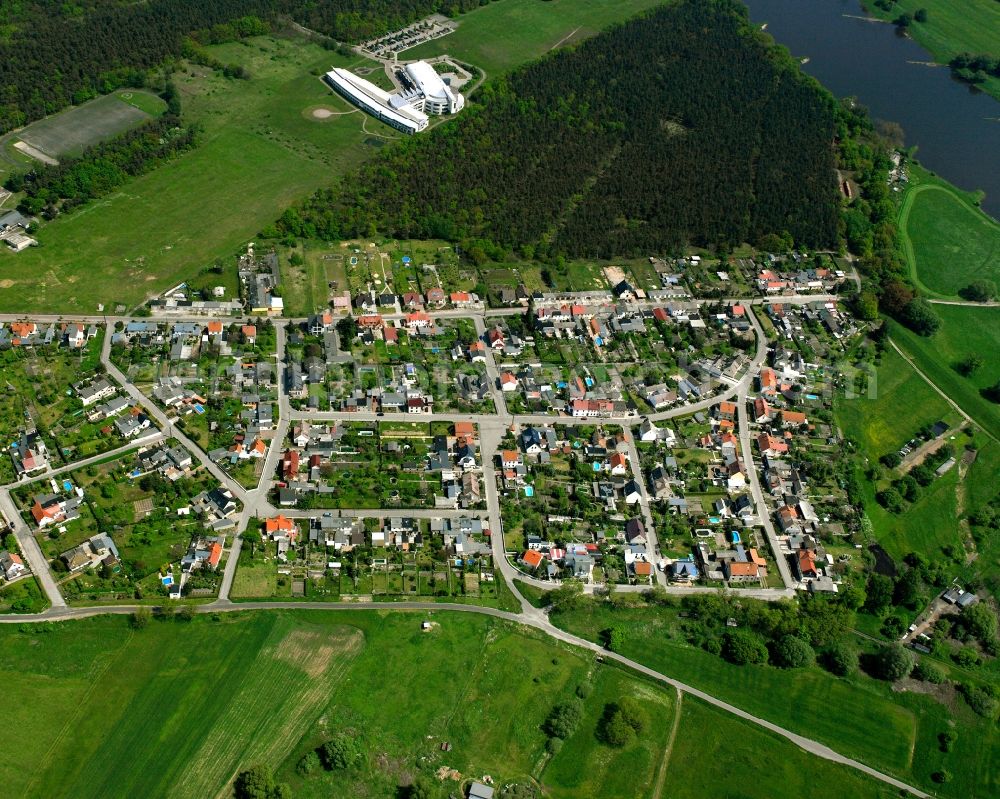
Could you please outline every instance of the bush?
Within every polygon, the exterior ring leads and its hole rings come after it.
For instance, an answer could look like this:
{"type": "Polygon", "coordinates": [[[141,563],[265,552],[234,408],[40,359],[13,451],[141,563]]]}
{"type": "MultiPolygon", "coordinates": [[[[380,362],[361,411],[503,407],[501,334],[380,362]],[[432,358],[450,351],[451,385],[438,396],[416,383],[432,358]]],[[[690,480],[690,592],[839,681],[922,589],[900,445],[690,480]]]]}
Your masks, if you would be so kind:
{"type": "Polygon", "coordinates": [[[933,684],[942,684],[946,678],[946,673],[942,668],[931,662],[926,659],[920,659],[913,668],[912,676],[916,679],[933,684]]]}
{"type": "Polygon", "coordinates": [[[808,642],[794,635],[785,635],[772,646],[771,659],[774,665],[784,668],[801,668],[812,664],[815,659],[815,652],[808,642]]]}
{"type": "Polygon", "coordinates": [[[615,748],[623,748],[632,742],[636,734],[634,729],[621,712],[616,710],[606,717],[601,726],[600,737],[606,744],[615,748]]]}
{"type": "Polygon", "coordinates": [[[767,647],[759,636],[751,632],[743,630],[727,630],[723,637],[723,641],[721,653],[723,658],[736,665],[742,665],[754,663],[765,663],[768,658],[767,647]]]}
{"type": "Polygon", "coordinates": [[[584,700],[590,696],[593,690],[592,684],[585,682],[578,685],[575,692],[577,697],[584,700]]]}
{"type": "Polygon", "coordinates": [[[900,321],[919,335],[928,337],[934,335],[940,326],[940,319],[929,303],[924,298],[915,298],[906,305],[900,314],[900,321]]]}
{"type": "Polygon", "coordinates": [[[624,697],[618,702],[617,709],[629,723],[637,734],[641,734],[648,726],[649,720],[649,716],[647,711],[640,701],[632,697],[624,697]]]}
{"type": "Polygon", "coordinates": [[[902,679],[909,675],[913,667],[913,655],[899,643],[893,643],[882,647],[875,658],[875,676],[888,681],[894,681],[902,679]]]}
{"type": "Polygon", "coordinates": [[[884,455],[879,459],[881,463],[888,468],[895,468],[899,466],[902,460],[897,452],[891,452],[884,455]]]}
{"type": "Polygon", "coordinates": [[[904,501],[898,490],[892,487],[877,492],[876,499],[888,512],[895,514],[900,513],[904,508],[904,501]]]}
{"type": "Polygon", "coordinates": [[[321,766],[321,762],[319,754],[313,750],[303,755],[296,766],[296,771],[301,775],[306,776],[314,772],[321,766]]]}
{"type": "Polygon", "coordinates": [[[571,700],[554,705],[544,723],[543,729],[550,737],[564,739],[570,737],[576,730],[583,718],[583,704],[578,700],[571,700]]]}
{"type": "Polygon", "coordinates": [[[555,737],[551,737],[547,739],[546,748],[549,754],[553,756],[559,752],[563,744],[563,739],[555,737]]]}
{"type": "Polygon", "coordinates": [[[283,784],[276,784],[271,770],[266,766],[261,764],[257,764],[238,774],[234,783],[234,799],[288,799],[290,795],[288,787],[283,784]]]}
{"type": "Polygon", "coordinates": [[[964,683],[958,684],[958,690],[962,695],[971,709],[978,714],[987,718],[995,717],[998,705],[995,688],[990,685],[979,687],[964,683]]]}
{"type": "Polygon", "coordinates": [[[948,731],[938,734],[939,750],[946,753],[951,751],[952,746],[957,739],[957,734],[952,731],[948,731]]]}
{"type": "Polygon", "coordinates": [[[823,665],[829,671],[838,676],[844,677],[856,672],[858,665],[858,656],[856,650],[846,641],[838,641],[823,656],[823,665]]]}
{"type": "Polygon", "coordinates": [[[941,770],[932,773],[931,778],[935,783],[942,784],[950,782],[953,776],[946,770],[941,770]]]}
{"type": "Polygon", "coordinates": [[[152,613],[149,607],[142,606],[136,609],[130,616],[130,626],[134,629],[141,630],[147,627],[152,616],[152,613]]]}
{"type": "Polygon", "coordinates": [[[322,745],[320,749],[320,756],[325,767],[329,770],[337,769],[342,770],[347,769],[355,765],[362,759],[363,753],[358,738],[344,731],[322,745]]]}

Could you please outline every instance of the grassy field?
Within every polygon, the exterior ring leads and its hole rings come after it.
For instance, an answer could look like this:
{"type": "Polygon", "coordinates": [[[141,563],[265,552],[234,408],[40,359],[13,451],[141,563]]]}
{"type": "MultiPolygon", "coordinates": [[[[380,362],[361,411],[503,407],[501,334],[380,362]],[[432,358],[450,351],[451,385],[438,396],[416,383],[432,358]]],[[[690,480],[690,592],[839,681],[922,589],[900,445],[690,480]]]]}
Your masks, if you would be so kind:
{"type": "MultiPolygon", "coordinates": [[[[894,19],[904,12],[912,15],[919,9],[926,9],[928,17],[927,22],[911,24],[909,34],[932,54],[939,63],[947,64],[952,57],[962,52],[984,53],[1000,57],[1000,6],[993,0],[964,0],[960,4],[950,0],[898,0],[889,12],[884,12],[869,3],[864,3],[871,13],[884,19],[894,19]]],[[[1000,100],[1000,79],[991,78],[982,87],[1000,100]]]]}
{"type": "Polygon", "coordinates": [[[994,385],[1000,378],[1000,360],[996,356],[1000,342],[1000,307],[988,308],[936,305],[935,310],[942,320],[941,327],[933,337],[922,337],[895,323],[889,322],[891,339],[909,355],[920,370],[967,413],[996,438],[1000,433],[1000,406],[980,395],[980,389],[994,385]],[[984,364],[969,377],[964,377],[956,371],[955,364],[970,354],[979,354],[984,364]]]}
{"type": "Polygon", "coordinates": [[[1000,283],[1000,225],[983,213],[975,204],[973,195],[963,192],[915,167],[912,172],[915,184],[908,190],[901,207],[899,220],[905,252],[910,268],[911,277],[927,296],[946,299],[958,299],[958,292],[976,279],[986,279],[1000,283]]]}
{"type": "Polygon", "coordinates": [[[646,9],[660,4],[660,0],[620,0],[614,3],[603,0],[503,0],[503,3],[491,3],[459,17],[457,30],[450,35],[405,51],[401,57],[406,59],[428,58],[445,54],[483,69],[490,76],[503,72],[560,46],[573,43],[594,35],[615,22],[624,20],[646,9]]]}
{"type": "Polygon", "coordinates": [[[707,795],[745,799],[772,799],[808,796],[817,799],[837,799],[848,796],[860,799],[899,796],[888,787],[882,787],[858,774],[817,758],[803,769],[801,752],[786,740],[755,727],[751,727],[699,700],[685,697],[682,706],[681,722],[669,762],[669,798],[674,799],[702,799],[707,795]],[[707,775],[701,762],[706,752],[712,752],[712,772],[707,775]]]}
{"type": "Polygon", "coordinates": [[[234,270],[233,256],[243,243],[277,218],[284,208],[361,161],[383,143],[388,131],[356,111],[319,120],[311,112],[320,105],[339,113],[352,111],[311,73],[353,63],[315,45],[292,40],[263,38],[244,43],[209,48],[220,60],[246,65],[253,77],[248,81],[230,80],[201,67],[191,67],[177,78],[187,118],[204,126],[199,147],[129,183],[122,191],[45,226],[38,236],[41,246],[19,254],[0,253],[0,271],[3,275],[0,309],[5,311],[72,310],[94,312],[98,303],[136,305],[148,296],[195,275],[220,257],[234,270]]]}
{"type": "Polygon", "coordinates": [[[835,405],[837,419],[845,435],[856,442],[873,462],[884,454],[897,450],[915,435],[923,425],[958,416],[901,356],[889,348],[883,355],[881,363],[877,370],[874,395],[848,399],[838,395],[835,405]]]}
{"type": "Polygon", "coordinates": [[[499,621],[464,614],[314,613],[270,612],[154,622],[145,630],[132,631],[124,618],[101,618],[78,623],[0,630],[0,674],[18,697],[0,731],[0,745],[19,754],[0,765],[6,795],[58,797],[207,797],[228,795],[225,786],[239,769],[258,760],[280,771],[297,797],[324,796],[395,797],[398,785],[447,765],[468,779],[490,774],[499,782],[531,779],[534,773],[557,796],[591,797],[648,796],[661,763],[674,700],[670,692],[594,662],[592,656],[499,621]],[[293,768],[302,754],[343,728],[363,731],[371,755],[364,767],[346,772],[322,772],[303,779],[293,768]],[[645,738],[623,751],[610,751],[592,735],[605,704],[628,694],[645,702],[655,723],[645,738]],[[593,684],[582,725],[558,757],[546,765],[542,723],[554,703],[571,697],[583,682],[593,684]],[[432,630],[421,632],[419,621],[433,619],[432,630]],[[591,764],[581,775],[579,755],[591,764]],[[452,744],[451,752],[441,752],[441,741],[452,744]],[[606,763],[608,774],[592,766],[606,763]]]}
{"type": "MultiPolygon", "coordinates": [[[[630,631],[621,653],[724,699],[752,713],[827,744],[837,750],[943,796],[970,797],[994,796],[999,788],[997,760],[1000,750],[997,726],[973,714],[962,702],[943,704],[930,697],[908,692],[895,692],[886,684],[866,677],[836,678],[817,667],[787,672],[770,666],[735,666],[679,639],[673,629],[676,622],[649,608],[613,611],[606,605],[586,604],[582,609],[554,616],[556,625],[596,641],[602,630],[619,623],[630,631]],[[954,723],[962,733],[950,754],[940,753],[936,736],[954,723]],[[940,787],[930,782],[930,774],[943,767],[955,774],[952,782],[940,787]]],[[[772,796],[779,787],[781,776],[754,788],[734,787],[731,792],[718,791],[719,796],[772,796]]],[[[723,758],[732,758],[747,750],[742,741],[731,755],[711,745],[713,731],[703,729],[692,745],[723,758]]],[[[770,772],[753,770],[764,781],[773,779],[770,772]]],[[[758,752],[746,758],[756,766],[758,752]]],[[[670,763],[678,762],[676,749],[670,763]]],[[[677,742],[687,739],[682,730],[677,742]]],[[[788,789],[787,796],[802,795],[788,789]]]]}

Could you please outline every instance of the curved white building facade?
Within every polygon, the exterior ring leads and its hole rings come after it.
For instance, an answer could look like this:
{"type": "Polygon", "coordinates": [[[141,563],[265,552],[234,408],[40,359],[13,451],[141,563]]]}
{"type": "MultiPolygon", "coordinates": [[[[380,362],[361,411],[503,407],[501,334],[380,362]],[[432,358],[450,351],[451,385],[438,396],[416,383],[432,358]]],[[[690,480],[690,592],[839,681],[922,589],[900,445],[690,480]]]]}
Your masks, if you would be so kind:
{"type": "Polygon", "coordinates": [[[336,68],[325,74],[324,79],[336,92],[353,104],[385,123],[407,134],[417,133],[427,128],[429,122],[427,114],[439,115],[456,113],[464,108],[464,97],[450,88],[428,63],[422,61],[406,65],[404,70],[405,78],[412,85],[404,91],[392,94],[344,69],[336,68]]]}

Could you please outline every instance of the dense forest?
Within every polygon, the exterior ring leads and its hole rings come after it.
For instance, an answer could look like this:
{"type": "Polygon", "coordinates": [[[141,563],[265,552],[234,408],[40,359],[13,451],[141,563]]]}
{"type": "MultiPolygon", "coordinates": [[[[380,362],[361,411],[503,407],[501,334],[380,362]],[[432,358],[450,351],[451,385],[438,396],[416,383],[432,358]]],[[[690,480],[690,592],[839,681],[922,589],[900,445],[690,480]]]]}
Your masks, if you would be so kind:
{"type": "Polygon", "coordinates": [[[449,124],[394,146],[331,189],[319,193],[300,208],[287,211],[277,226],[286,234],[338,238],[379,232],[402,237],[461,239],[481,252],[518,248],[525,257],[630,255],[675,250],[689,242],[722,247],[777,238],[806,247],[833,246],[838,241],[838,200],[835,171],[836,101],[747,23],[745,7],[729,0],[686,0],[618,26],[572,50],[560,51],[487,86],[480,96],[481,104],[449,124]]]}
{"type": "Polygon", "coordinates": [[[212,31],[248,16],[268,21],[285,15],[337,40],[356,41],[389,30],[438,11],[454,14],[476,7],[489,0],[211,0],[155,0],[125,4],[112,0],[87,0],[82,3],[66,3],[61,0],[26,0],[16,3],[0,3],[0,134],[65,107],[124,86],[141,87],[148,70],[168,58],[181,56],[185,38],[196,31],[212,31]]]}

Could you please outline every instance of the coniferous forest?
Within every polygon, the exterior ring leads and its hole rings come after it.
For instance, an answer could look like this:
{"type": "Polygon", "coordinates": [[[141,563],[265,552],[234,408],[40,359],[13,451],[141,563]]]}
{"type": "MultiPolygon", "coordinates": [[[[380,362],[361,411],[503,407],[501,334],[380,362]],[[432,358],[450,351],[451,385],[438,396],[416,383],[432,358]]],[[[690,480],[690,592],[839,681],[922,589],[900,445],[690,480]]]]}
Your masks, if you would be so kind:
{"type": "Polygon", "coordinates": [[[458,13],[480,5],[481,0],[199,0],[151,0],[135,3],[122,3],[117,0],[83,0],[74,4],[56,0],[26,0],[14,3],[0,3],[0,134],[67,107],[124,86],[142,87],[147,70],[183,53],[184,38],[195,31],[211,29],[251,15],[270,22],[283,15],[337,40],[354,42],[399,27],[434,12],[458,13]]]}
{"type": "Polygon", "coordinates": [[[520,248],[523,254],[607,257],[673,250],[687,243],[728,246],[776,235],[805,247],[833,246],[838,238],[838,197],[834,173],[837,103],[816,82],[801,73],[788,55],[749,27],[744,7],[729,0],[685,0],[623,24],[572,49],[553,54],[485,87],[476,105],[454,121],[392,147],[335,186],[281,217],[278,227],[284,234],[341,238],[378,232],[399,237],[477,240],[483,250],[520,248]]]}

